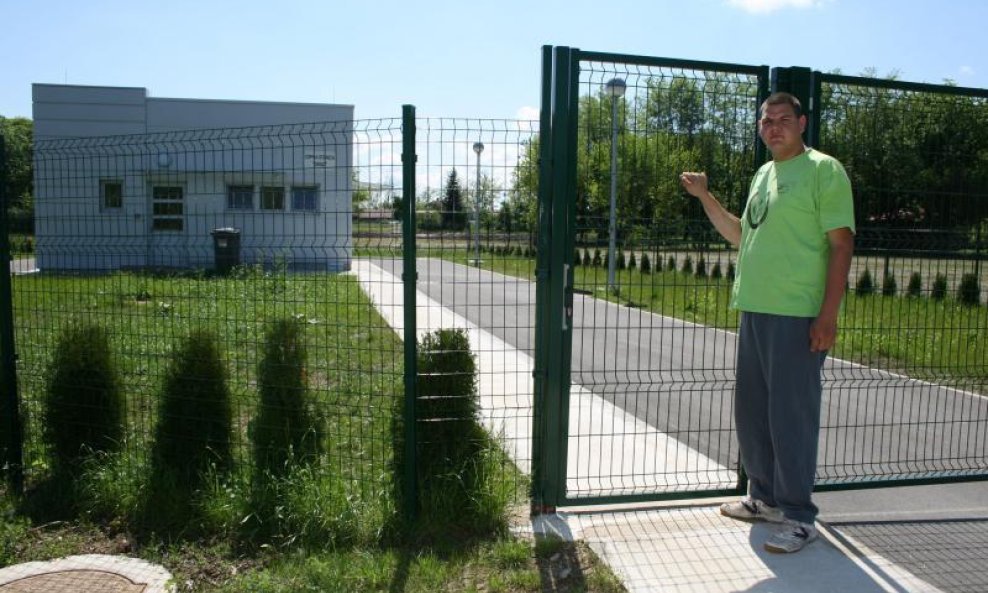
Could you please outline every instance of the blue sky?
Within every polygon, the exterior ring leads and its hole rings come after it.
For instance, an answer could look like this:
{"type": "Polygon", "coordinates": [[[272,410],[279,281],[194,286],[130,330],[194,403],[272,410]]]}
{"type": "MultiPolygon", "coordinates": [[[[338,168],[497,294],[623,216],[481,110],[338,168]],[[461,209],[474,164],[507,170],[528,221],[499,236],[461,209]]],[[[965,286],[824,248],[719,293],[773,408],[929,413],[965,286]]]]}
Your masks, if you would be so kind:
{"type": "Polygon", "coordinates": [[[0,116],[30,116],[32,82],[146,87],[154,97],[353,103],[358,119],[400,116],[402,103],[416,104],[419,115],[436,117],[535,118],[538,109],[541,45],[567,45],[588,50],[773,66],[803,66],[855,75],[873,67],[881,76],[896,71],[903,80],[939,83],[948,78],[963,86],[988,87],[987,1],[979,0],[644,0],[455,2],[434,0],[241,1],[173,0],[166,2],[102,0],[0,0],[0,14],[5,24],[0,41],[0,116]]]}

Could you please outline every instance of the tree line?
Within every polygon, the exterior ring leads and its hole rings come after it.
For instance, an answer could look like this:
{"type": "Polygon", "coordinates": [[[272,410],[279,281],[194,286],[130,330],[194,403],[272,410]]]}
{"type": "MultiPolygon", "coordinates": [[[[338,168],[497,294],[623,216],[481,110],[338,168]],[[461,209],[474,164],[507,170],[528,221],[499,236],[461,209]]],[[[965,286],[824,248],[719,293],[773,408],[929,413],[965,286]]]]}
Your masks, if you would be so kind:
{"type": "MultiPolygon", "coordinates": [[[[655,240],[717,241],[694,200],[686,200],[677,180],[681,170],[707,170],[714,191],[733,212],[741,211],[751,178],[766,153],[756,150],[757,93],[753,82],[731,79],[651,78],[625,99],[616,99],[616,120],[612,118],[612,97],[601,92],[579,98],[576,199],[578,229],[587,243],[600,242],[607,231],[610,196],[610,160],[613,126],[617,131],[617,220],[619,241],[626,244],[655,240]]],[[[819,120],[819,148],[843,161],[854,187],[858,227],[954,232],[964,240],[951,243],[956,248],[969,247],[974,238],[988,240],[988,103],[985,98],[959,94],[946,85],[937,91],[900,89],[877,77],[873,86],[863,77],[860,84],[824,83],[819,120]]],[[[508,207],[534,229],[538,178],[539,139],[528,141],[515,171],[508,207]]]]}
{"type": "Polygon", "coordinates": [[[33,128],[31,119],[22,117],[6,118],[0,114],[0,133],[4,140],[4,150],[3,159],[6,169],[3,188],[11,224],[11,229],[17,232],[30,232],[33,227],[33,165],[32,161],[33,141],[33,128]]]}

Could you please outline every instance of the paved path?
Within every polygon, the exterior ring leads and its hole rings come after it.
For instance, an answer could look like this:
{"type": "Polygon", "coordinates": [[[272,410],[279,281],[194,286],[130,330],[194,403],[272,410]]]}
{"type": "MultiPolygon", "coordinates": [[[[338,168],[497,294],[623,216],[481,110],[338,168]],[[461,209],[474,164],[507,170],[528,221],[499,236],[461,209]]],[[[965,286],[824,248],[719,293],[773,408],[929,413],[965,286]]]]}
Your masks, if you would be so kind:
{"type": "MultiPolygon", "coordinates": [[[[570,461],[580,466],[596,462],[582,459],[602,437],[601,429],[629,444],[631,454],[655,445],[659,434],[667,436],[667,456],[685,446],[724,467],[735,467],[738,454],[731,421],[736,334],[683,321],[581,295],[574,297],[571,415],[589,419],[572,432],[570,461]],[[598,415],[603,401],[640,421],[627,436],[588,420],[598,415]],[[587,391],[600,397],[587,398],[587,391]]],[[[988,448],[988,398],[831,358],[823,369],[825,382],[819,462],[819,483],[841,483],[874,477],[929,477],[962,473],[985,459],[988,448]]],[[[434,306],[449,311],[501,340],[505,346],[533,358],[535,283],[437,259],[418,260],[419,290],[434,306]]],[[[567,489],[576,497],[652,490],[656,482],[640,457],[622,461],[629,473],[611,472],[605,483],[594,483],[577,472],[567,489]]],[[[663,480],[672,486],[730,488],[735,474],[685,465],[663,480]]],[[[374,260],[374,264],[397,278],[401,275],[400,260],[374,260]]],[[[521,385],[514,390],[531,393],[531,386],[521,385]]]]}

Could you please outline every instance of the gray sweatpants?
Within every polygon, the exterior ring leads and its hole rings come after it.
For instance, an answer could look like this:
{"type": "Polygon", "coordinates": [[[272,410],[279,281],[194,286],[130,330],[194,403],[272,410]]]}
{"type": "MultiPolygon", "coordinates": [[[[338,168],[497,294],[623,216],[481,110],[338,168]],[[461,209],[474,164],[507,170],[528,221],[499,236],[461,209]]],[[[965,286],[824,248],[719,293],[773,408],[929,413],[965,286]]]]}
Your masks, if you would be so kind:
{"type": "Polygon", "coordinates": [[[735,416],[742,462],[749,479],[749,495],[781,509],[787,518],[806,523],[814,523],[818,510],[811,499],[816,470],[821,400],[821,371],[826,352],[811,352],[809,346],[809,328],[814,319],[742,312],[738,350],[735,416]]]}

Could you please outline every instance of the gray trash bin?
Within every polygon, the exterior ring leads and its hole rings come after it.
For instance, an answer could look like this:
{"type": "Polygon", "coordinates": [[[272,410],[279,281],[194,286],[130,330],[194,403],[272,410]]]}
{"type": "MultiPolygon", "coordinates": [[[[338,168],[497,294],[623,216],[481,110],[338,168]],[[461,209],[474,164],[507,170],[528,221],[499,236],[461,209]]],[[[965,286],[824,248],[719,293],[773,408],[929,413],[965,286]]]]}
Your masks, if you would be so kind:
{"type": "Polygon", "coordinates": [[[240,229],[227,227],[214,229],[210,232],[214,240],[215,264],[215,270],[219,273],[223,274],[227,273],[235,266],[240,265],[240,229]]]}

